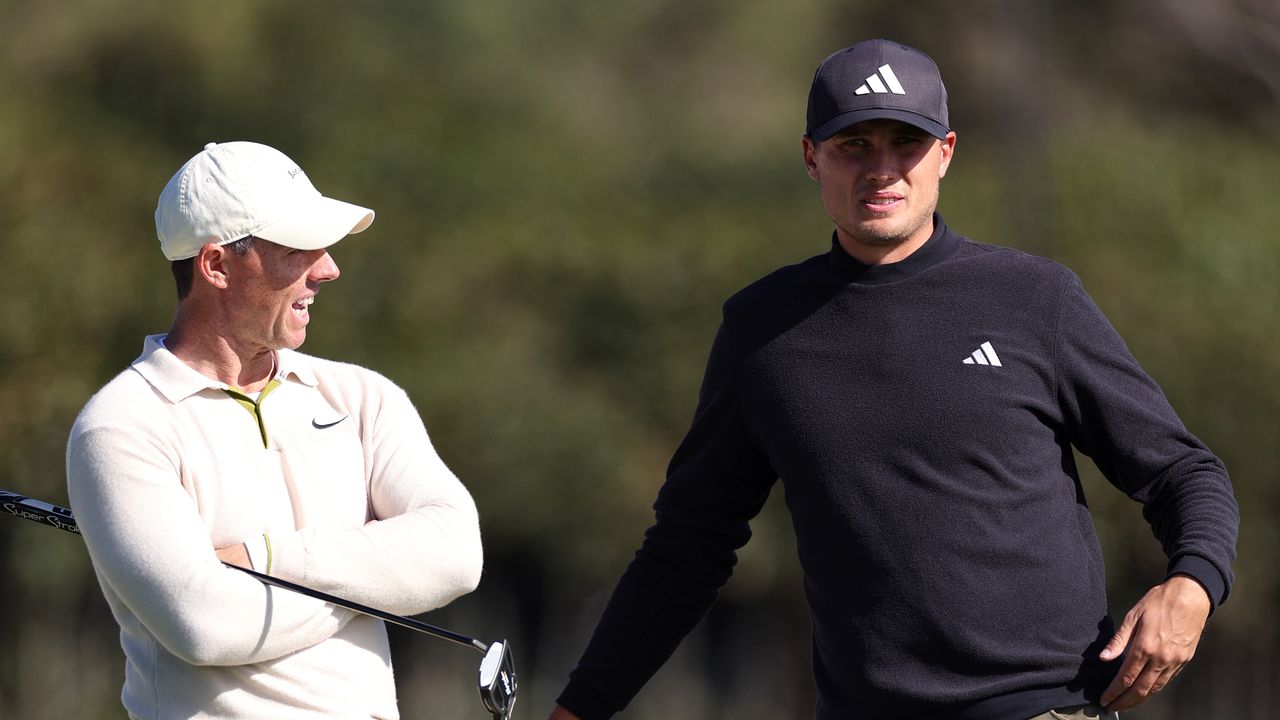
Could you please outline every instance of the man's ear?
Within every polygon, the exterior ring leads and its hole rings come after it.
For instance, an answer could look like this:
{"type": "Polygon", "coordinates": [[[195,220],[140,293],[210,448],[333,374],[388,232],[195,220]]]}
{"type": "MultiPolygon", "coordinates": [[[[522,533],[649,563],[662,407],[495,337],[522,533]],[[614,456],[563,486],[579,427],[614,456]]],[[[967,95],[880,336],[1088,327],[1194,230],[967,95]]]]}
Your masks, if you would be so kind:
{"type": "Polygon", "coordinates": [[[817,151],[816,144],[808,135],[802,135],[802,148],[804,161],[806,170],[810,178],[816,181],[820,180],[815,155],[817,151]]]}
{"type": "Polygon", "coordinates": [[[200,280],[218,289],[227,289],[229,282],[229,269],[227,265],[229,252],[226,247],[211,243],[206,243],[195,256],[195,279],[200,280]]]}
{"type": "Polygon", "coordinates": [[[942,179],[946,174],[954,154],[957,137],[955,132],[948,132],[945,138],[940,141],[941,153],[941,157],[939,167],[939,179],[942,179]]]}

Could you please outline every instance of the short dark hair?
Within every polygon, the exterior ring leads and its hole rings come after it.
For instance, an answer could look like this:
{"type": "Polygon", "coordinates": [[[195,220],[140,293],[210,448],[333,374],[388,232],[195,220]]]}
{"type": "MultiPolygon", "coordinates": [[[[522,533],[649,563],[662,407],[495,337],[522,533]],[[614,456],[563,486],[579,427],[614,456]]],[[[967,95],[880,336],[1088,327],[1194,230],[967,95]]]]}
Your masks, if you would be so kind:
{"type": "MultiPolygon", "coordinates": [[[[193,285],[195,257],[172,261],[171,270],[175,281],[178,299],[185,299],[190,292],[193,285]]],[[[225,245],[231,252],[240,257],[246,255],[252,247],[255,236],[249,235],[229,243],[225,245]]]]}

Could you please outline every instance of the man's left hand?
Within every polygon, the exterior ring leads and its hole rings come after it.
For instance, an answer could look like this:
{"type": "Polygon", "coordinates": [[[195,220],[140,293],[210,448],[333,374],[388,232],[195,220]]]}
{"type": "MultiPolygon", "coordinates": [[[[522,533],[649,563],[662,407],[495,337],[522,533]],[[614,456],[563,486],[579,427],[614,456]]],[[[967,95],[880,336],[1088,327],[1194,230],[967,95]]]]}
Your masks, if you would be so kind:
{"type": "Polygon", "coordinates": [[[251,569],[253,566],[245,543],[236,543],[238,544],[216,549],[216,555],[220,561],[246,568],[251,569]]]}
{"type": "Polygon", "coordinates": [[[1126,615],[1121,625],[1100,654],[1102,660],[1111,661],[1127,651],[1126,658],[1113,681],[1100,698],[1107,712],[1125,711],[1139,705],[1164,688],[1183,668],[1193,656],[1211,609],[1211,603],[1207,593],[1197,581],[1186,575],[1174,575],[1148,592],[1126,615]]]}

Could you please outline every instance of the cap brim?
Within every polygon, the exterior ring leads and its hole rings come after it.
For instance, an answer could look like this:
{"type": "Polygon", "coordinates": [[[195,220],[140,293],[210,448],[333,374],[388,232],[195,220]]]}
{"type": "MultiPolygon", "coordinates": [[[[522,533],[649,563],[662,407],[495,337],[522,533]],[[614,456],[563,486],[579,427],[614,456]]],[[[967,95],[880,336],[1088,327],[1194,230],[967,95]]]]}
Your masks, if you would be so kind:
{"type": "Polygon", "coordinates": [[[827,140],[842,130],[861,122],[877,119],[891,119],[901,121],[919,128],[940,139],[944,139],[949,131],[946,127],[915,112],[891,108],[865,108],[840,114],[811,130],[810,135],[814,140],[821,141],[827,140]]]}
{"type": "Polygon", "coordinates": [[[368,228],[373,221],[375,213],[370,209],[322,196],[317,196],[301,206],[294,208],[287,216],[253,232],[254,236],[288,247],[301,250],[313,250],[328,247],[350,234],[358,233],[368,228]]]}

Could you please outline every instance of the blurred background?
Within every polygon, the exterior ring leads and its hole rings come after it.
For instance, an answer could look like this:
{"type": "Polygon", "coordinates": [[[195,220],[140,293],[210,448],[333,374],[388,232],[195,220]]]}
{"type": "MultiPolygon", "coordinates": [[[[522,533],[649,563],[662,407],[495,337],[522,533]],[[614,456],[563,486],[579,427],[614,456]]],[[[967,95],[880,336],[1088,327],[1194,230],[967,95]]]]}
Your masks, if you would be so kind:
{"type": "MultiPolygon", "coordinates": [[[[1073,268],[1194,432],[1227,461],[1243,513],[1235,592],[1211,621],[1196,660],[1165,692],[1129,718],[1275,718],[1280,692],[1278,545],[1280,417],[1280,202],[1280,8],[1273,0],[877,2],[867,0],[371,1],[163,2],[0,0],[0,487],[65,505],[63,454],[67,432],[86,398],[138,355],[144,334],[167,330],[175,306],[171,279],[153,232],[154,201],[169,176],[208,141],[250,139],[276,146],[299,162],[323,193],[376,208],[377,223],[333,253],[344,273],[315,305],[306,352],[372,366],[408,389],[444,457],[477,498],[486,545],[486,574],[478,592],[422,619],[484,638],[510,638],[522,677],[519,718],[544,718],[647,524],[667,461],[688,424],[722,300],[769,270],[827,251],[831,228],[800,160],[808,81],[824,56],[861,38],[888,36],[927,50],[944,70],[959,142],[939,208],[953,228],[968,237],[1048,256],[1073,268]]],[[[788,518],[775,492],[716,607],[622,717],[639,719],[812,718],[808,626],[788,518]]],[[[0,520],[0,718],[119,718],[123,660],[113,623],[78,538],[14,519],[0,520]]],[[[392,631],[404,718],[479,718],[474,653],[412,633],[392,631]]],[[[1090,472],[1086,487],[1105,549],[1113,611],[1119,616],[1164,574],[1165,561],[1135,505],[1090,472]]]]}

